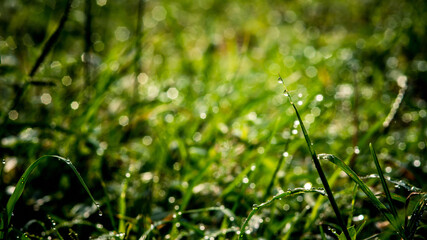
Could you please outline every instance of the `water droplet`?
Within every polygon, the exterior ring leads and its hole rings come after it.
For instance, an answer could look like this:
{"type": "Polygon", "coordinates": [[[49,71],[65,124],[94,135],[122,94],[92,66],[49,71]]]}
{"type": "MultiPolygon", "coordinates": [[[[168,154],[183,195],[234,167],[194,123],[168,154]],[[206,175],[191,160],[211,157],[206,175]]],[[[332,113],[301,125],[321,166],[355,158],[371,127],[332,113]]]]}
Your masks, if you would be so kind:
{"type": "Polygon", "coordinates": [[[253,206],[252,206],[254,210],[257,210],[258,209],[258,205],[257,204],[253,204],[253,206]]]}
{"type": "Polygon", "coordinates": [[[2,164],[5,164],[6,162],[6,160],[4,158],[2,161],[2,164]]]}
{"type": "Polygon", "coordinates": [[[283,80],[280,78],[279,77],[278,82],[279,84],[283,84],[283,80]]]}
{"type": "Polygon", "coordinates": [[[104,215],[103,214],[102,211],[98,211],[98,214],[100,217],[104,215]]]}

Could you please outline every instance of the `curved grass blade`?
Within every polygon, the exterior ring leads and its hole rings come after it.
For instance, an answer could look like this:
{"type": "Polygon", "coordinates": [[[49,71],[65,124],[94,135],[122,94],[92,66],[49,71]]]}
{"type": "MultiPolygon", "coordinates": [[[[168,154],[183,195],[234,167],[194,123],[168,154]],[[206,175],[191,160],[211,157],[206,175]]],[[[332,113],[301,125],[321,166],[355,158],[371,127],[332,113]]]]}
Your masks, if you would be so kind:
{"type": "Polygon", "coordinates": [[[388,202],[391,210],[391,212],[396,220],[398,220],[398,217],[396,209],[392,201],[392,198],[388,187],[378,160],[377,156],[373,147],[371,143],[370,142],[369,146],[371,153],[372,156],[374,160],[376,168],[380,178],[381,182],[383,188],[388,202]]]}
{"type": "Polygon", "coordinates": [[[301,127],[305,139],[317,171],[327,194],[329,200],[336,216],[339,224],[341,227],[347,240],[351,240],[351,238],[341,214],[330,187],[326,177],[321,166],[312,143],[299,113],[295,105],[292,100],[291,96],[289,92],[284,84],[283,79],[279,76],[279,82],[283,83],[285,88],[284,95],[287,96],[290,102],[294,109],[301,127]]]}
{"type": "Polygon", "coordinates": [[[265,202],[258,205],[255,204],[252,209],[248,216],[242,225],[240,229],[239,239],[243,239],[244,234],[246,227],[247,227],[250,220],[259,210],[271,204],[275,201],[280,199],[300,194],[311,193],[318,193],[322,195],[326,196],[326,194],[324,190],[318,189],[311,189],[297,188],[295,189],[280,193],[276,195],[271,199],[265,202]]]}
{"type": "Polygon", "coordinates": [[[374,206],[379,210],[395,229],[399,234],[402,238],[406,239],[403,234],[401,226],[397,220],[387,207],[383,203],[378,200],[374,194],[369,188],[352,169],[347,166],[342,160],[333,155],[329,154],[319,154],[319,159],[323,160],[327,160],[335,164],[349,176],[352,180],[358,184],[360,188],[365,194],[374,206]]]}
{"type": "Polygon", "coordinates": [[[41,160],[49,158],[55,158],[67,164],[73,171],[85,190],[88,194],[91,199],[98,209],[101,216],[103,214],[99,209],[99,204],[95,200],[90,192],[89,188],[88,188],[80,174],[70,160],[56,155],[47,155],[42,157],[41,157],[29,166],[21,177],[13,193],[9,199],[6,206],[6,214],[4,222],[2,222],[2,228],[4,231],[0,233],[0,237],[2,240],[4,236],[7,235],[8,228],[12,215],[16,202],[18,201],[24,191],[25,185],[29,179],[29,177],[34,169],[40,164],[41,160]]]}

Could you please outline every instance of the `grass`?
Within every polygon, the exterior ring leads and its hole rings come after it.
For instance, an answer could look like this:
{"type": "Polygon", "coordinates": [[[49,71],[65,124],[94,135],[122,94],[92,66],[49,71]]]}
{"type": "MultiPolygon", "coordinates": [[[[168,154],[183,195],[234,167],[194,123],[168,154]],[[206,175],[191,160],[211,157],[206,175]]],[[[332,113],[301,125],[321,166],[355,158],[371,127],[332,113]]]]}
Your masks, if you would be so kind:
{"type": "Polygon", "coordinates": [[[352,239],[422,239],[426,234],[425,212],[426,138],[425,58],[425,3],[393,0],[373,3],[322,1],[254,2],[234,1],[130,1],[125,4],[115,1],[24,1],[1,2],[0,57],[0,106],[1,118],[0,157],[2,161],[0,178],[3,234],[10,238],[95,239],[352,239]],[[102,210],[102,217],[72,171],[62,171],[64,161],[36,160],[40,156],[53,154],[70,158],[102,210]],[[33,164],[38,164],[19,196],[20,177],[33,164]],[[274,80],[278,72],[292,96],[291,105],[274,80]],[[8,219],[8,201],[14,201],[14,216],[8,219]],[[320,150],[330,154],[316,154],[320,150]]]}

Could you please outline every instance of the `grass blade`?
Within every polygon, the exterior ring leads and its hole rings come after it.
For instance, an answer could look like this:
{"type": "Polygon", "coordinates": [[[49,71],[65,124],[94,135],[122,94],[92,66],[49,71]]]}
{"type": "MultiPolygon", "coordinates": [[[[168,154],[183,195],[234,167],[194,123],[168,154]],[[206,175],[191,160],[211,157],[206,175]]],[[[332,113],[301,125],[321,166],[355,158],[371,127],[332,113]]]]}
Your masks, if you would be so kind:
{"type": "Polygon", "coordinates": [[[118,232],[121,233],[126,233],[125,217],[126,215],[126,194],[128,186],[130,175],[130,173],[128,172],[125,177],[126,177],[123,182],[122,184],[122,188],[121,193],[119,199],[119,204],[118,202],[119,208],[119,214],[121,217],[119,221],[119,225],[118,232]]]}
{"type": "MultiPolygon", "coordinates": [[[[421,191],[421,189],[410,184],[403,180],[394,180],[387,176],[385,176],[384,179],[389,182],[393,184],[398,188],[402,188],[408,191],[413,192],[417,192],[421,191]]],[[[380,177],[376,174],[372,174],[365,176],[361,177],[361,179],[375,179],[375,178],[379,179],[380,177]]]]}
{"type": "Polygon", "coordinates": [[[319,154],[319,159],[323,160],[327,160],[333,163],[346,173],[352,180],[358,184],[360,188],[365,194],[371,202],[384,216],[401,236],[404,237],[400,226],[394,216],[390,211],[383,203],[378,200],[374,194],[369,188],[352,169],[347,166],[342,160],[333,155],[329,154],[319,154]]]}
{"type": "Polygon", "coordinates": [[[372,156],[374,160],[381,182],[383,188],[386,196],[387,201],[388,201],[391,212],[396,220],[398,219],[398,217],[396,209],[394,205],[393,204],[391,195],[385,179],[376,154],[374,149],[371,143],[370,142],[369,146],[371,153],[372,156]]]}
{"type": "Polygon", "coordinates": [[[311,189],[297,188],[295,189],[286,191],[278,194],[271,199],[265,202],[258,205],[254,205],[251,212],[250,212],[248,216],[242,225],[240,229],[239,239],[243,239],[245,231],[246,226],[247,227],[250,220],[259,210],[271,204],[275,201],[282,198],[286,198],[292,196],[300,194],[311,193],[318,193],[325,196],[326,194],[323,190],[317,189],[311,189]]]}
{"type": "MultiPolygon", "coordinates": [[[[417,203],[412,213],[408,224],[407,219],[408,219],[405,215],[405,235],[409,238],[407,239],[412,239],[415,234],[417,230],[418,224],[422,216],[427,205],[427,194],[423,194],[420,199],[417,203]]],[[[407,201],[406,208],[409,203],[410,198],[414,195],[418,195],[418,193],[414,193],[409,196],[407,201]]]]}
{"type": "Polygon", "coordinates": [[[70,160],[56,155],[47,155],[42,157],[41,157],[29,166],[21,177],[6,205],[6,216],[4,216],[2,220],[2,224],[1,228],[3,232],[0,232],[0,239],[6,238],[8,228],[12,215],[15,205],[21,196],[24,190],[26,184],[29,179],[29,177],[34,169],[40,164],[41,160],[49,158],[54,158],[59,160],[65,163],[72,169],[74,173],[93,202],[99,210],[99,215],[102,215],[102,213],[99,209],[99,204],[95,200],[90,192],[89,188],[88,188],[80,174],[70,160]]]}
{"type": "MultiPolygon", "coordinates": [[[[307,131],[295,104],[293,102],[290,94],[285,85],[284,95],[287,96],[290,102],[294,109],[298,119],[306,141],[308,147],[317,171],[324,187],[327,194],[329,200],[337,218],[338,222],[342,229],[347,240],[351,239],[350,235],[347,229],[344,221],[339,210],[328,182],[318,159],[315,151],[313,147],[313,144],[310,139],[307,131]]],[[[283,84],[283,79],[279,76],[279,82],[281,81],[283,84]]]]}

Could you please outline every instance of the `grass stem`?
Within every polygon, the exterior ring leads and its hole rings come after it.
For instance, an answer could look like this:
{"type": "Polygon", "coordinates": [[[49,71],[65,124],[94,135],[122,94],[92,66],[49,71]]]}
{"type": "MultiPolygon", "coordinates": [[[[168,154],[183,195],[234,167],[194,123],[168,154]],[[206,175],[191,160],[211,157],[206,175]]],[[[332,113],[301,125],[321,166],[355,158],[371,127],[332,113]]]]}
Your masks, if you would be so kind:
{"type": "Polygon", "coordinates": [[[323,185],[327,194],[329,200],[337,218],[338,222],[342,229],[347,240],[351,240],[351,238],[345,224],[333,195],[333,194],[329,185],[327,179],[321,166],[315,151],[313,147],[313,144],[310,139],[307,131],[295,104],[293,102],[290,94],[283,82],[283,80],[279,74],[279,79],[283,84],[285,88],[284,95],[287,96],[290,102],[294,109],[296,114],[305,138],[307,145],[320,178],[323,185]]]}

